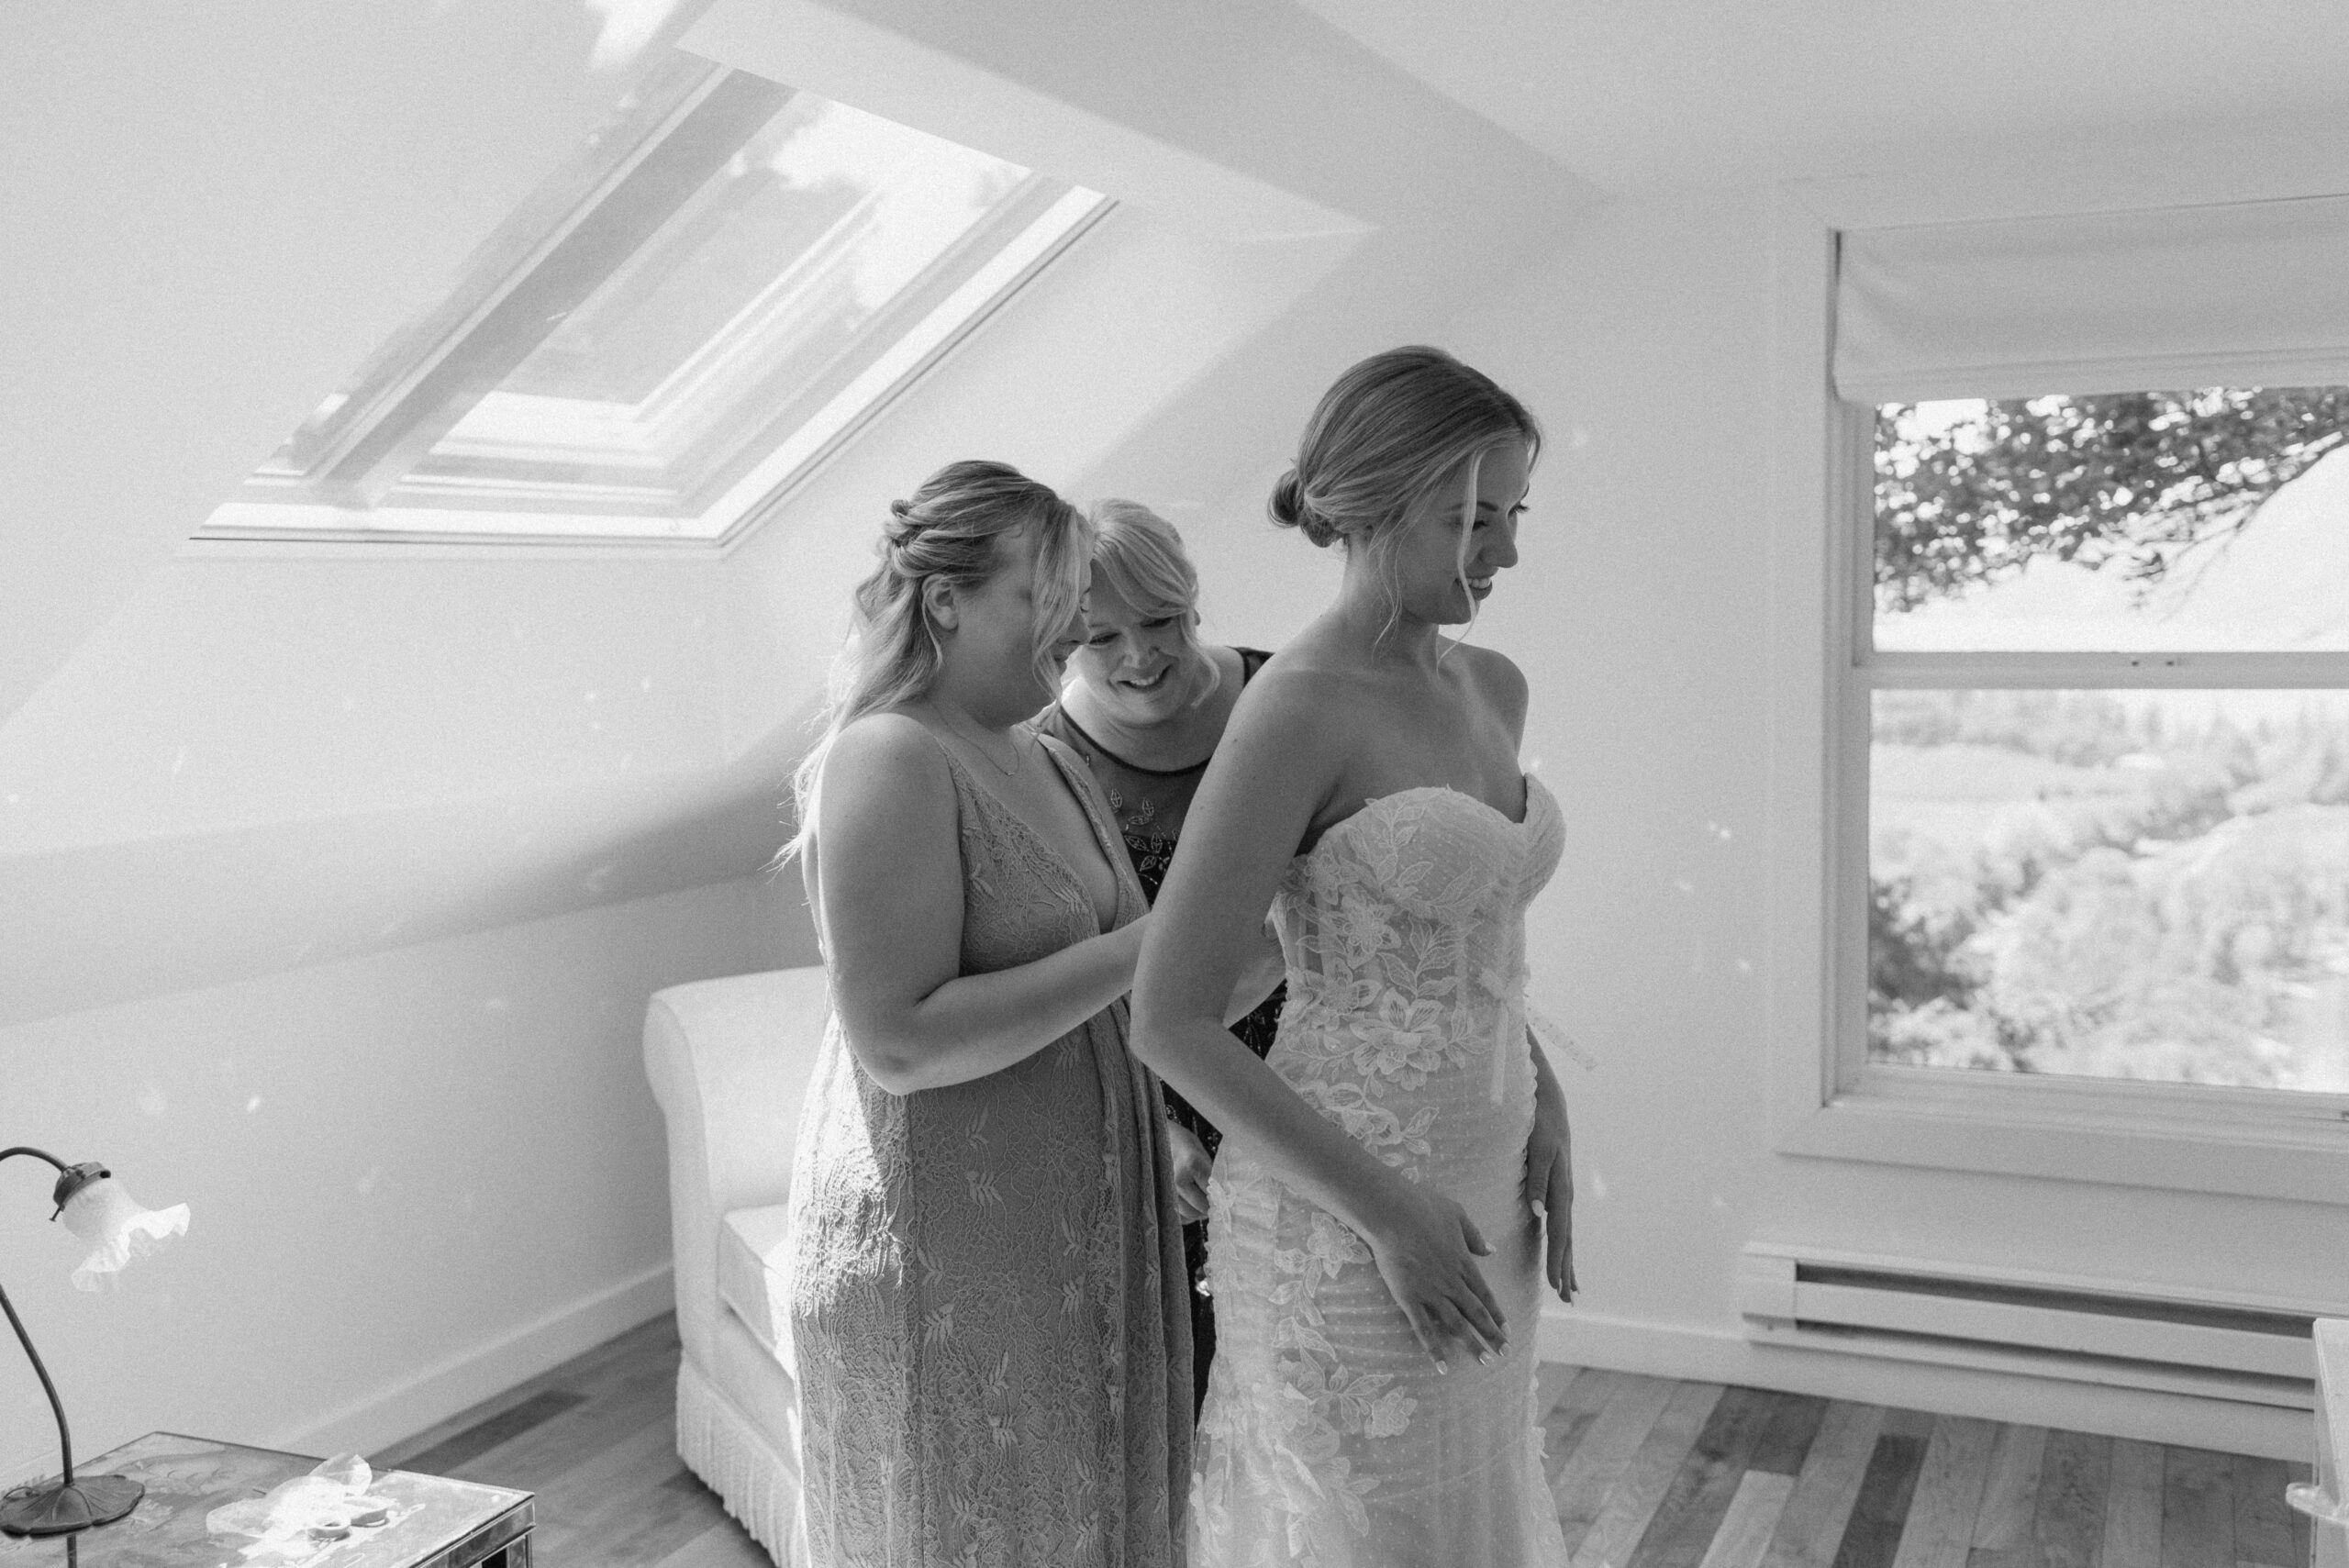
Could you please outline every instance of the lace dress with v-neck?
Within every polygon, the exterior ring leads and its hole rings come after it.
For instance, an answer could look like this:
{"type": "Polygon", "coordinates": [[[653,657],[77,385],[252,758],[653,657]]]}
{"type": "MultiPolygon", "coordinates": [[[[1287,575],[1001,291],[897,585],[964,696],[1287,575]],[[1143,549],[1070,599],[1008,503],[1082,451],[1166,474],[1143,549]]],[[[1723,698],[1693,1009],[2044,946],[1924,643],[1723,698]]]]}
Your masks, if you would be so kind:
{"type": "Polygon", "coordinates": [[[1286,873],[1273,908],[1286,958],[1288,1001],[1267,1062],[1299,1095],[1389,1166],[1461,1203],[1494,1251],[1479,1265],[1508,1323],[1508,1346],[1487,1365],[1459,1356],[1443,1376],[1417,1343],[1362,1240],[1327,1210],[1290,1191],[1242,1144],[1226,1143],[1210,1184],[1208,1279],[1216,1306],[1218,1349],[1197,1434],[1189,1532],[1193,1568],[1297,1563],[1335,1568],[1472,1563],[1497,1568],[1563,1562],[1563,1537],[1543,1477],[1531,1391],[1542,1285],[1541,1231],[1523,1184],[1535,1086],[1524,999],[1524,909],[1557,865],[1564,831],[1553,799],[1530,776],[1521,823],[1460,791],[1431,786],[1378,797],[1327,830],[1286,873]]]}
{"type": "MultiPolygon", "coordinates": [[[[1153,1568],[1181,1562],[1178,1506],[1188,1479],[1191,1379],[1183,1262],[1156,1080],[1130,1055],[1124,999],[1013,1067],[963,1084],[896,1096],[862,1071],[835,1016],[827,1028],[801,1123],[791,1187],[790,1367],[799,1383],[805,1562],[826,1567],[1048,1563],[1153,1568]]],[[[960,973],[968,976],[1031,962],[1104,929],[1074,869],[943,747],[956,791],[964,906],[960,973]]],[[[1112,929],[1141,917],[1145,903],[1081,761],[1049,739],[1043,746],[1079,802],[1118,882],[1112,929]]]]}

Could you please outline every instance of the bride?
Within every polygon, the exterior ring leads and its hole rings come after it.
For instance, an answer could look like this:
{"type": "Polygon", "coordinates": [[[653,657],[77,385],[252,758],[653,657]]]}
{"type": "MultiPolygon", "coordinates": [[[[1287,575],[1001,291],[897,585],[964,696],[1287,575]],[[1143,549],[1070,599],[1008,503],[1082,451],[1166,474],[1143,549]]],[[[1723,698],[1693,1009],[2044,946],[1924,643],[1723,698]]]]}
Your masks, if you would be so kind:
{"type": "Polygon", "coordinates": [[[1544,1478],[1531,1394],[1541,1279],[1571,1298],[1570,1181],[1564,1100],[1524,1022],[1523,910],[1557,862],[1562,829],[1554,801],[1516,762],[1528,700],[1524,677],[1505,656],[1448,639],[1509,568],[1540,430],[1519,401],[1440,350],[1407,347],[1354,365],[1323,396],[1270,504],[1275,520],[1346,551],[1340,595],[1248,685],[1202,784],[1142,948],[1134,999],[1134,1050],[1228,1133],[1210,1186],[1208,1281],[1219,1346],[1197,1432],[1189,1527],[1193,1566],[1553,1563],[1564,1554],[1544,1478]],[[1221,1009],[1268,905],[1283,940],[1289,998],[1269,1056],[1261,1063],[1220,1028],[1221,1009]]]}

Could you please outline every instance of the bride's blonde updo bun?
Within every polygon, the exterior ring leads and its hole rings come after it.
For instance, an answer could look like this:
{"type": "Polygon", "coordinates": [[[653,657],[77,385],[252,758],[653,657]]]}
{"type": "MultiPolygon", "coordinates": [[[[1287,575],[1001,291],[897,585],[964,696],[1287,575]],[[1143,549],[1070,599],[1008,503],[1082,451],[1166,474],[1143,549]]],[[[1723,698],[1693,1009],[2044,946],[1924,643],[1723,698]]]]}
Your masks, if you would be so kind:
{"type": "Polygon", "coordinates": [[[1274,524],[1298,528],[1317,547],[1343,540],[1349,550],[1381,550],[1420,500],[1477,455],[1513,440],[1539,452],[1540,426],[1520,402],[1486,376],[1438,348],[1408,345],[1369,357],[1345,371],[1323,395],[1306,425],[1294,464],[1275,485],[1266,509],[1274,524]]]}
{"type": "Polygon", "coordinates": [[[812,817],[810,805],[825,751],[841,728],[867,714],[911,702],[926,695],[940,671],[944,650],[925,603],[924,587],[933,578],[960,588],[977,587],[996,571],[1003,541],[1027,529],[1037,539],[1033,590],[1036,669],[1046,691],[1056,685],[1050,649],[1080,604],[1092,543],[1092,527],[1081,514],[1049,487],[1001,462],[963,460],[938,470],[910,497],[891,501],[876,548],[880,562],[853,590],[851,630],[831,671],[822,736],[794,774],[801,825],[785,855],[800,847],[812,817]]]}
{"type": "Polygon", "coordinates": [[[1268,514],[1276,526],[1297,528],[1316,547],[1327,547],[1343,537],[1342,532],[1315,510],[1307,500],[1297,470],[1292,467],[1276,482],[1268,503],[1268,514]]]}

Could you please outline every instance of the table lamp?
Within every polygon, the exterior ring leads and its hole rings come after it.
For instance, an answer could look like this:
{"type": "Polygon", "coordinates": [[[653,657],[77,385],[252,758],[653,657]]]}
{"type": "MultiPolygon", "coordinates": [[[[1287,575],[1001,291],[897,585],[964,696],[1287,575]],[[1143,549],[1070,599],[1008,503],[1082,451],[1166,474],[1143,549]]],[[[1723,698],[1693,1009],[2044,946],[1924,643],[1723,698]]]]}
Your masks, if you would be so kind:
{"type": "MultiPolygon", "coordinates": [[[[189,1212],[184,1204],[161,1211],[143,1209],[122,1190],[106,1169],[94,1162],[70,1165],[38,1149],[19,1146],[0,1151],[0,1162],[20,1154],[45,1160],[61,1173],[54,1189],[52,1221],[59,1218],[91,1249],[71,1277],[78,1289],[95,1289],[101,1277],[113,1273],[167,1238],[185,1231],[189,1212]]],[[[75,1478],[69,1427],[58,1393],[14,1307],[0,1289],[0,1304],[33,1366],[55,1415],[62,1455],[59,1481],[15,1491],[0,1506],[0,1531],[23,1537],[67,1534],[119,1518],[136,1507],[145,1489],[139,1483],[114,1474],[75,1478]]]]}

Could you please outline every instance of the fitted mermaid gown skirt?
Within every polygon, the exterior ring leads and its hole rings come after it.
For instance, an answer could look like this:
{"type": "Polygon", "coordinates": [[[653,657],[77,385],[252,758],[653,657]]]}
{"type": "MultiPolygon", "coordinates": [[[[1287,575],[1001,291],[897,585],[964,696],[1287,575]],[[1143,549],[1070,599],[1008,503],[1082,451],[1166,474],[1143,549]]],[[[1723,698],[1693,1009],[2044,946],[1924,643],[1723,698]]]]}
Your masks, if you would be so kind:
{"type": "Polygon", "coordinates": [[[1275,906],[1288,965],[1288,1004],[1267,1061],[1303,1097],[1388,1165],[1460,1202],[1494,1251],[1479,1265],[1508,1321],[1508,1347],[1488,1365],[1458,1354],[1440,1375],[1379,1276],[1366,1243],[1327,1211],[1289,1191],[1243,1148],[1226,1143],[1210,1184],[1209,1278],[1219,1345],[1197,1433],[1189,1519],[1192,1568],[1552,1565],[1564,1561],[1562,1533],[1543,1479],[1532,1382],[1542,1293],[1542,1229],[1525,1191],[1524,1155],[1533,1117],[1534,1075],[1524,1011],[1523,910],[1557,864],[1562,830],[1554,801],[1529,777],[1524,820],[1515,823],[1473,796],[1437,787],[1381,797],[1331,828],[1286,873],[1275,906]]]}

